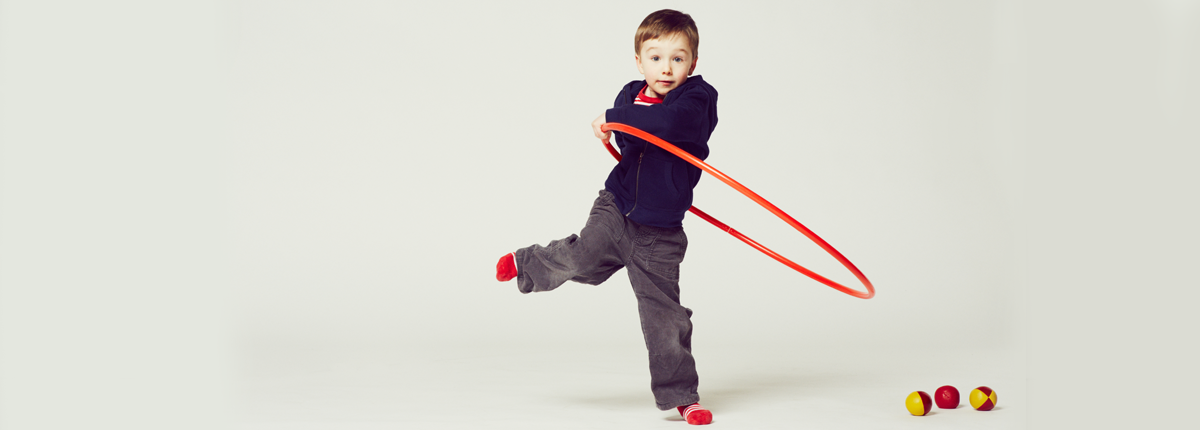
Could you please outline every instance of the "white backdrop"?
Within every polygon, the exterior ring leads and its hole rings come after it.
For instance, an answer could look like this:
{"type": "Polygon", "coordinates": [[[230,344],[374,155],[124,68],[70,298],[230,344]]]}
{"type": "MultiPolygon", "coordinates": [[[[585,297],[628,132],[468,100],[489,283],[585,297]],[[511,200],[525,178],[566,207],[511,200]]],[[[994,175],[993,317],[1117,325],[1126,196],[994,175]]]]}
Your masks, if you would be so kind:
{"type": "MultiPolygon", "coordinates": [[[[573,285],[548,297],[523,297],[491,279],[496,258],[510,250],[576,233],[613,162],[590,135],[589,121],[608,108],[621,85],[639,77],[633,64],[631,36],[648,6],[634,2],[549,14],[547,4],[480,6],[250,2],[238,7],[236,138],[232,170],[240,304],[239,333],[254,341],[292,336],[370,341],[509,343],[543,334],[512,329],[570,313],[579,319],[544,330],[587,334],[590,343],[630,335],[611,326],[637,326],[623,276],[597,289],[573,285]]],[[[684,301],[697,312],[698,335],[767,343],[780,336],[816,346],[900,344],[1013,346],[1016,342],[1019,295],[1015,271],[1015,137],[1013,133],[1013,43],[999,25],[1006,11],[983,3],[924,6],[845,4],[778,6],[769,15],[741,6],[678,5],[698,20],[702,37],[698,70],[721,94],[710,163],[767,197],[838,247],[879,286],[879,297],[867,302],[842,296],[777,264],[695,218],[686,222],[692,245],[684,268],[684,301]]],[[[853,277],[804,237],[709,176],[701,182],[695,204],[800,262],[860,289],[853,277]]]]}
{"type": "MultiPolygon", "coordinates": [[[[590,134],[589,122],[608,107],[621,85],[637,77],[630,40],[639,21],[654,8],[635,2],[551,12],[549,3],[471,7],[361,3],[252,2],[237,7],[235,137],[231,169],[237,281],[236,356],[246,381],[246,414],[261,425],[295,415],[271,397],[287,396],[277,378],[332,366],[367,367],[381,356],[403,361],[424,357],[468,361],[456,369],[426,371],[462,376],[474,357],[511,354],[529,361],[565,350],[583,367],[605,351],[634,364],[621,370],[640,376],[645,365],[634,302],[623,272],[599,288],[571,284],[552,293],[524,296],[493,279],[495,259],[512,249],[577,233],[613,162],[590,134]]],[[[683,270],[683,303],[694,310],[696,355],[705,381],[745,378],[743,385],[711,383],[716,389],[762,391],[760,379],[786,377],[768,357],[777,357],[807,372],[836,371],[817,363],[830,359],[890,370],[869,357],[901,355],[968,363],[976,355],[997,356],[1001,374],[1019,381],[1023,371],[1016,204],[1018,144],[1013,126],[1019,80],[1014,34],[1002,24],[1014,11],[987,4],[816,4],[773,7],[768,15],[748,6],[677,5],[697,19],[701,30],[698,72],[718,89],[720,119],[708,161],[775,202],[848,255],[878,285],[878,297],[867,302],[844,296],[787,269],[693,217],[686,221],[691,246],[683,270]],[[763,368],[759,372],[725,371],[722,363],[763,368]]],[[[695,204],[796,260],[858,289],[853,277],[803,236],[710,177],[703,180],[695,204]]],[[[328,401],[307,403],[332,415],[420,421],[429,411],[400,419],[362,405],[333,412],[328,401]]],[[[425,389],[428,397],[444,398],[443,384],[425,389]]],[[[998,384],[994,369],[976,376],[998,384]]],[[[1015,405],[1024,388],[1009,384],[1015,405]]],[[[595,390],[581,381],[576,391],[595,390]]]]}
{"type": "MultiPolygon", "coordinates": [[[[635,74],[631,38],[642,16],[665,6],[693,14],[701,30],[699,73],[719,90],[719,121],[708,162],[768,198],[837,247],[875,283],[879,294],[867,302],[843,295],[787,269],[694,217],[684,220],[691,244],[683,269],[683,303],[696,311],[694,341],[705,393],[733,414],[744,404],[803,398],[798,410],[845,412],[817,426],[892,426],[903,394],[953,381],[961,389],[1000,382],[1006,407],[992,427],[1052,423],[1054,407],[1097,407],[1085,397],[1064,397],[1065,389],[1155,391],[1166,381],[1192,381],[1195,352],[1176,330],[1192,326],[1184,270],[1195,238],[1194,161],[1200,10],[1192,1],[1147,2],[1034,2],[610,2],[603,5],[280,1],[88,4],[0,1],[0,251],[0,429],[18,429],[119,422],[124,428],[212,428],[235,420],[248,428],[341,428],[347,420],[454,425],[444,388],[474,386],[492,399],[565,393],[609,377],[617,392],[564,405],[587,410],[590,401],[616,414],[647,407],[642,350],[635,306],[622,272],[599,287],[569,284],[551,293],[524,295],[492,279],[496,258],[513,249],[577,233],[612,163],[587,126],[635,74]],[[516,368],[546,355],[589,368],[581,371],[556,362],[516,368]],[[1165,378],[1137,378],[1132,370],[1175,369],[1165,378]],[[365,400],[349,388],[365,384],[384,393],[365,400]],[[838,401],[865,395],[857,410],[838,401]]],[[[852,276],[798,233],[709,176],[698,187],[696,205],[807,267],[857,288],[852,276]]],[[[538,422],[538,409],[510,409],[508,425],[538,422]]],[[[981,426],[953,410],[932,423],[981,426]]],[[[1154,415],[1114,419],[1091,415],[1098,423],[1146,424],[1154,415]]],[[[789,424],[762,413],[757,424],[789,424]]]]}

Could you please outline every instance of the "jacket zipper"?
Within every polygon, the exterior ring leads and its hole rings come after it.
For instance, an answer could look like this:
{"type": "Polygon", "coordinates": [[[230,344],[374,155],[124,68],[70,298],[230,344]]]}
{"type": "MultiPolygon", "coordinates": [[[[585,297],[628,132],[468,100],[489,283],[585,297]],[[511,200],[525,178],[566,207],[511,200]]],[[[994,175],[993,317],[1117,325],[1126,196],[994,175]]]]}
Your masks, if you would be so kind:
{"type": "Polygon", "coordinates": [[[639,153],[639,157],[635,179],[635,199],[634,204],[631,208],[624,216],[628,216],[636,209],[638,201],[640,186],[640,171],[644,154],[644,152],[639,153]]]}

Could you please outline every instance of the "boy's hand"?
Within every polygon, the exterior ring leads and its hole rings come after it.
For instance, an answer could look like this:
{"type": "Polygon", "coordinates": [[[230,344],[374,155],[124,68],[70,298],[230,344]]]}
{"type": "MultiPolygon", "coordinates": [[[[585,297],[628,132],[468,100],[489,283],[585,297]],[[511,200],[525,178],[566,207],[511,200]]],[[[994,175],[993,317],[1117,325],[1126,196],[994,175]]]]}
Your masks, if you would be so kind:
{"type": "Polygon", "coordinates": [[[602,114],[592,122],[592,126],[595,137],[596,137],[606,144],[609,143],[610,138],[612,133],[609,131],[602,131],[600,126],[607,122],[605,118],[607,114],[602,114]]]}

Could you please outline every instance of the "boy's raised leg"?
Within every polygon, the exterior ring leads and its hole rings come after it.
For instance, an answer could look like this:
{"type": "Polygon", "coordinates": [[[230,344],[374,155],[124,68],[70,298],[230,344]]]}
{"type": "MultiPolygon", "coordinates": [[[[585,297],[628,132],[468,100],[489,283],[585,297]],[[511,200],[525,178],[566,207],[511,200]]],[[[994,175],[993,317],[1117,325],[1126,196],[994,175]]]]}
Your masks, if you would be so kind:
{"type": "Polygon", "coordinates": [[[587,222],[578,235],[574,234],[562,239],[551,241],[547,246],[535,245],[520,249],[513,253],[515,266],[519,269],[516,274],[519,289],[522,293],[550,291],[568,281],[597,285],[607,279],[624,265],[622,256],[628,255],[628,240],[622,241],[625,219],[613,202],[612,193],[601,191],[590,212],[587,222]]]}

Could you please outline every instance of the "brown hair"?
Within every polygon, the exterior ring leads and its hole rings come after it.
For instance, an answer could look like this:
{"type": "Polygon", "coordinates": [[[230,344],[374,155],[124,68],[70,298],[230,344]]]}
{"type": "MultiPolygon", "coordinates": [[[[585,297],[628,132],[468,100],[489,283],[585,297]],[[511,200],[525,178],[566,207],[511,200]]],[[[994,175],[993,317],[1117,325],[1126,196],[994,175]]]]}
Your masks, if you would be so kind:
{"type": "Polygon", "coordinates": [[[698,58],[699,35],[697,27],[690,15],[670,9],[664,9],[652,13],[645,18],[639,26],[635,34],[635,54],[639,56],[642,42],[653,39],[664,38],[679,35],[687,36],[693,58],[698,58]]]}

